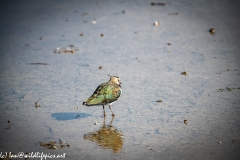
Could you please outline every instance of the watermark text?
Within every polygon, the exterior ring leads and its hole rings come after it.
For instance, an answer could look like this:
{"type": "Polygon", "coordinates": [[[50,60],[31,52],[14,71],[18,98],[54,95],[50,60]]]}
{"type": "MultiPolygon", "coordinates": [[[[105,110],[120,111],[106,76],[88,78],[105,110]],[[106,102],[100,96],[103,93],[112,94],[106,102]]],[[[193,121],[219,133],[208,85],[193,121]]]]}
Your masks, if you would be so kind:
{"type": "Polygon", "coordinates": [[[20,152],[16,153],[8,152],[0,152],[0,157],[1,159],[8,158],[14,159],[15,158],[26,158],[24,159],[29,158],[40,158],[41,160],[45,160],[55,158],[60,158],[58,159],[65,158],[66,158],[66,153],[58,154],[45,153],[41,152],[32,152],[28,153],[20,152]]]}

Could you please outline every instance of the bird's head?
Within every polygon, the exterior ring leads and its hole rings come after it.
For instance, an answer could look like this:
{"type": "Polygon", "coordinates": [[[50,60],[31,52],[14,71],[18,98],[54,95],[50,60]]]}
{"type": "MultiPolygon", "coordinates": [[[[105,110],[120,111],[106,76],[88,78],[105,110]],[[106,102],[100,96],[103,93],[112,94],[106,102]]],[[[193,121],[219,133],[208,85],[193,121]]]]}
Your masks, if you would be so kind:
{"type": "Polygon", "coordinates": [[[108,75],[110,76],[110,81],[115,83],[119,85],[120,83],[121,85],[120,78],[117,76],[112,76],[108,75]]]}

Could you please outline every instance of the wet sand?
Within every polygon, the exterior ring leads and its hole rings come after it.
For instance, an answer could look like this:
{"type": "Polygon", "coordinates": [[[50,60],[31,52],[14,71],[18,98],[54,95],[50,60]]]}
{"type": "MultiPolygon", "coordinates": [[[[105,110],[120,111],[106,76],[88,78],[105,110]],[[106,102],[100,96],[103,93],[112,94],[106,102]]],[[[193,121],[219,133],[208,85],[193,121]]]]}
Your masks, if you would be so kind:
{"type": "Polygon", "coordinates": [[[240,137],[239,115],[240,111],[240,47],[239,43],[240,5],[238,1],[144,1],[124,1],[41,1],[37,2],[27,1],[9,1],[2,4],[0,17],[1,23],[0,64],[0,152],[23,153],[41,152],[48,154],[66,154],[66,159],[197,159],[239,159],[240,137]],[[112,105],[112,110],[116,115],[113,120],[110,111],[106,106],[106,117],[104,121],[102,106],[87,107],[82,105],[83,101],[91,95],[99,84],[108,81],[108,74],[119,76],[121,80],[123,93],[119,100],[112,105]],[[212,27],[216,33],[209,32],[212,27]]]}

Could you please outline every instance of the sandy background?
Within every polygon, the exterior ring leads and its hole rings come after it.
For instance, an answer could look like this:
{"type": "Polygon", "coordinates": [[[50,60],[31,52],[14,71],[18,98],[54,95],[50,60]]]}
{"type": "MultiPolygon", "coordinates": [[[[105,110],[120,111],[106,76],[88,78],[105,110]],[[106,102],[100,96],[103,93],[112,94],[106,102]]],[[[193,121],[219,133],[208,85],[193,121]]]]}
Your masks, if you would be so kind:
{"type": "MultiPolygon", "coordinates": [[[[0,27],[0,125],[0,152],[40,152],[54,154],[66,153],[67,159],[206,159],[240,159],[240,137],[240,42],[240,2],[236,0],[213,0],[193,1],[183,0],[155,1],[165,3],[165,5],[151,5],[151,1],[144,0],[134,1],[87,1],[15,1],[1,2],[0,27]],[[87,107],[82,106],[82,102],[91,95],[97,86],[109,79],[107,74],[120,76],[122,83],[123,93],[119,100],[111,106],[116,115],[112,123],[113,127],[123,135],[122,145],[116,154],[112,148],[103,148],[96,143],[84,139],[84,135],[101,129],[104,122],[102,106],[87,107]],[[63,141],[67,146],[62,149],[53,150],[42,147],[39,142],[63,141]],[[68,47],[72,45],[79,50],[74,53],[54,53],[54,49],[68,47]],[[210,27],[217,31],[213,36],[209,32],[210,27]],[[154,21],[158,21],[160,26],[153,26],[154,21]],[[42,107],[35,108],[35,101],[42,107]],[[188,72],[187,76],[180,74],[184,71],[188,72]],[[30,63],[45,63],[49,65],[35,64],[30,63]],[[94,126],[95,120],[100,123],[94,126]],[[183,123],[187,119],[187,125],[183,123]]],[[[106,126],[112,119],[110,110],[106,106],[106,126]]]]}

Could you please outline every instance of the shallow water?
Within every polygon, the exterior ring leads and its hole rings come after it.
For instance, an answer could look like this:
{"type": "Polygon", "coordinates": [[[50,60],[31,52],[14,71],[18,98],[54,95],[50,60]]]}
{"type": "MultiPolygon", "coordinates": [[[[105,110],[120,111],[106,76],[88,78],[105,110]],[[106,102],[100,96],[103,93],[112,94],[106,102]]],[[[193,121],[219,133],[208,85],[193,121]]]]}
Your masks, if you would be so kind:
{"type": "Polygon", "coordinates": [[[46,154],[65,154],[68,159],[218,159],[239,159],[240,139],[239,115],[240,111],[240,81],[239,10],[240,4],[236,1],[195,1],[167,1],[165,6],[152,6],[149,1],[120,2],[110,1],[64,1],[18,2],[12,1],[4,3],[0,17],[1,21],[0,66],[0,109],[1,113],[0,122],[0,152],[42,152],[46,154]],[[82,102],[91,95],[98,85],[109,80],[107,74],[116,75],[121,78],[123,93],[119,100],[112,105],[112,110],[116,115],[113,121],[110,110],[106,107],[105,129],[102,106],[96,106],[90,107],[82,106],[82,102]],[[51,142],[70,144],[70,147],[53,150],[42,147],[39,142],[51,142]],[[54,48],[67,48],[70,44],[79,49],[73,53],[54,53],[54,48]],[[116,137],[117,144],[107,138],[117,133],[122,133],[116,137]],[[208,30],[213,27],[217,30],[213,36],[208,30]],[[94,137],[97,131],[105,136],[94,137]],[[159,27],[152,25],[156,20],[160,23],[159,27]],[[36,109],[35,101],[41,106],[36,109]],[[186,76],[180,73],[189,72],[186,76]],[[163,100],[159,104],[156,100],[163,100]],[[86,140],[86,136],[93,137],[86,140]]]}

